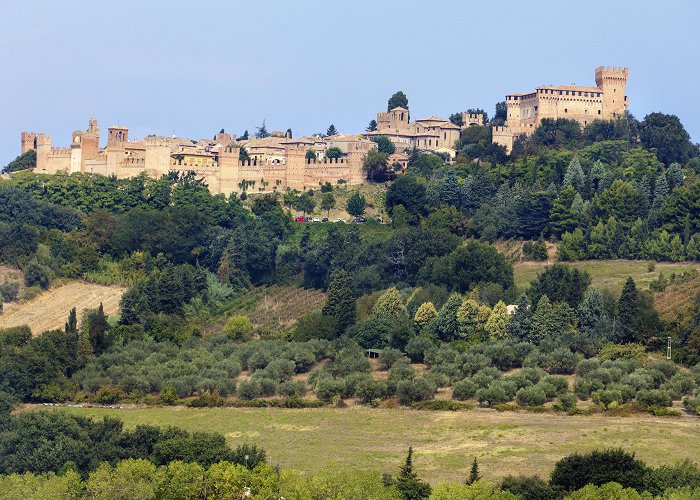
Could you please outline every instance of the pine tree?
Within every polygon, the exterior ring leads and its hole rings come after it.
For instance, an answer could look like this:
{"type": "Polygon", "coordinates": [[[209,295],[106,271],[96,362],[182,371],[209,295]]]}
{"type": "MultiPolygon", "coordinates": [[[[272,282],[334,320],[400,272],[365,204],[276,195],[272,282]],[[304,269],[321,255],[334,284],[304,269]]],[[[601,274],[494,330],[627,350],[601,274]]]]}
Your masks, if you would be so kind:
{"type": "Polygon", "coordinates": [[[628,277],[623,288],[618,304],[618,318],[624,330],[620,332],[620,339],[624,342],[629,342],[634,340],[633,332],[635,323],[639,315],[640,301],[639,292],[632,277],[628,277]]]}
{"type": "Polygon", "coordinates": [[[256,138],[265,138],[269,136],[269,134],[266,127],[266,123],[264,119],[261,126],[257,128],[257,133],[255,134],[256,138]]]}
{"type": "Polygon", "coordinates": [[[598,289],[593,288],[586,291],[583,300],[578,309],[579,323],[579,327],[582,332],[590,333],[597,332],[608,322],[608,317],[604,307],[602,295],[598,289]]]}
{"type": "Polygon", "coordinates": [[[365,197],[361,195],[358,191],[354,191],[347,201],[346,209],[349,214],[355,217],[363,216],[366,206],[366,201],[365,197]]]}
{"type": "Polygon", "coordinates": [[[457,338],[458,332],[457,312],[462,304],[462,297],[458,294],[452,294],[441,308],[435,323],[436,331],[439,338],[444,341],[450,341],[457,338]]]}
{"type": "Polygon", "coordinates": [[[594,190],[598,191],[602,190],[607,176],[605,168],[603,164],[599,159],[593,165],[590,171],[590,178],[591,184],[594,190]]]}
{"type": "Polygon", "coordinates": [[[582,193],[585,187],[585,176],[578,157],[574,156],[574,157],[569,164],[563,180],[563,187],[566,188],[572,186],[577,192],[582,193]]]}
{"type": "Polygon", "coordinates": [[[326,136],[332,136],[337,134],[338,133],[334,125],[332,123],[328,128],[326,132],[326,136]]]}
{"type": "Polygon", "coordinates": [[[376,120],[372,119],[369,123],[368,127],[365,130],[369,132],[376,131],[378,127],[377,124],[376,120]]]}
{"type": "Polygon", "coordinates": [[[402,317],[406,317],[408,314],[405,306],[398,291],[394,286],[380,296],[373,308],[372,312],[374,316],[387,318],[390,319],[396,319],[402,317]]]}
{"type": "Polygon", "coordinates": [[[346,271],[341,269],[334,272],[331,276],[327,296],[327,300],[322,310],[323,315],[332,317],[336,320],[339,332],[342,333],[351,325],[355,322],[356,316],[356,302],[349,275],[346,271]]]}
{"type": "Polygon", "coordinates": [[[70,310],[69,315],[67,321],[65,325],[65,334],[77,334],[78,331],[77,326],[77,311],[75,307],[70,310]]]}
{"type": "Polygon", "coordinates": [[[418,308],[414,316],[414,321],[418,327],[421,331],[425,329],[433,322],[437,319],[438,313],[433,303],[431,302],[425,302],[418,308]]]}
{"type": "Polygon", "coordinates": [[[658,200],[663,200],[667,196],[669,192],[669,188],[668,183],[664,174],[660,174],[657,178],[654,190],[654,204],[656,204],[658,200]]]}
{"type": "Polygon", "coordinates": [[[475,457],[473,462],[471,466],[470,473],[468,479],[467,479],[465,484],[470,485],[480,480],[481,476],[479,472],[479,469],[476,457],[475,457]]]}
{"type": "Polygon", "coordinates": [[[419,480],[417,474],[413,469],[412,458],[413,452],[411,447],[409,447],[408,454],[405,463],[401,466],[399,474],[396,481],[396,487],[400,494],[403,500],[419,500],[428,498],[431,493],[431,487],[427,484],[419,480]]]}
{"type": "Polygon", "coordinates": [[[454,171],[448,170],[444,179],[443,180],[440,195],[441,201],[446,204],[456,207],[460,205],[460,191],[454,171]]]}
{"type": "Polygon", "coordinates": [[[401,107],[407,109],[408,109],[408,100],[405,94],[401,91],[396,91],[398,92],[394,93],[388,101],[387,111],[391,111],[393,109],[397,107],[401,107]]]}
{"type": "Polygon", "coordinates": [[[485,328],[491,339],[502,340],[508,338],[508,330],[509,317],[506,304],[502,301],[498,301],[494,306],[485,325],[485,328]]]}
{"type": "Polygon", "coordinates": [[[519,340],[523,340],[527,339],[530,333],[530,325],[531,317],[530,302],[526,293],[521,293],[521,294],[516,302],[516,308],[510,319],[508,326],[508,331],[512,337],[519,340]]]}
{"type": "Polygon", "coordinates": [[[684,180],[684,176],[682,172],[680,164],[676,163],[672,163],[669,167],[666,173],[666,177],[669,187],[669,191],[671,191],[682,184],[684,180]]]}

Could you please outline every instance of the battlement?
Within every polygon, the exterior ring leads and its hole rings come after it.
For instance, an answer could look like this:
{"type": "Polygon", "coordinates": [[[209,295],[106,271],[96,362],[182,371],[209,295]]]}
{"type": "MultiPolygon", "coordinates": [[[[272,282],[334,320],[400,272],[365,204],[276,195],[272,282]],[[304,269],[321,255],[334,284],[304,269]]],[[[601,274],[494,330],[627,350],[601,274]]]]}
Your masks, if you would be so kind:
{"type": "Polygon", "coordinates": [[[65,147],[61,148],[51,148],[49,152],[48,151],[48,156],[59,157],[70,157],[71,155],[71,151],[72,147],[65,147]]]}
{"type": "Polygon", "coordinates": [[[506,126],[494,126],[493,128],[492,126],[492,131],[495,133],[509,133],[509,128],[506,126]]]}
{"type": "Polygon", "coordinates": [[[602,66],[595,68],[596,75],[600,73],[619,74],[627,76],[628,74],[628,68],[624,67],[602,66]]]}

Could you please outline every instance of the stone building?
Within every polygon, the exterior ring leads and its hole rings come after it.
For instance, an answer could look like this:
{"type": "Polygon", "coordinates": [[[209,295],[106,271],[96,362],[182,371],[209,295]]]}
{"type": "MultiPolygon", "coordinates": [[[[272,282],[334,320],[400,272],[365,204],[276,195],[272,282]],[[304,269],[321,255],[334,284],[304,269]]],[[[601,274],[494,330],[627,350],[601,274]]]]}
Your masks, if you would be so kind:
{"type": "Polygon", "coordinates": [[[628,98],[625,93],[628,72],[628,68],[608,67],[601,66],[595,69],[595,87],[571,85],[559,86],[541,86],[530,92],[524,93],[515,93],[506,95],[507,118],[505,126],[493,127],[493,142],[504,146],[510,151],[516,138],[521,135],[530,135],[544,118],[554,119],[561,118],[574,119],[584,126],[595,120],[609,120],[624,114],[628,107],[628,98]]]}
{"type": "Polygon", "coordinates": [[[221,131],[211,140],[202,139],[197,141],[175,137],[148,136],[142,140],[129,140],[129,129],[122,126],[108,127],[106,147],[100,149],[100,133],[97,122],[94,118],[89,121],[87,131],[73,131],[71,145],[65,148],[53,148],[51,136],[29,132],[21,133],[21,153],[36,149],[37,159],[35,172],[50,174],[61,172],[70,173],[84,172],[127,178],[143,173],[156,178],[173,171],[194,173],[205,181],[213,193],[229,194],[244,190],[243,185],[249,185],[248,191],[262,192],[279,191],[288,188],[302,190],[315,187],[326,182],[336,183],[341,179],[352,185],[364,182],[363,161],[369,150],[376,147],[375,143],[361,136],[335,136],[321,139],[317,137],[294,139],[284,136],[236,142],[236,137],[221,131]],[[342,158],[326,159],[323,153],[331,144],[340,147],[344,154],[342,158]],[[316,159],[305,158],[308,148],[319,152],[316,159]],[[242,146],[248,152],[248,160],[239,160],[242,146]]]}
{"type": "Polygon", "coordinates": [[[445,153],[453,159],[456,154],[455,144],[459,140],[461,130],[466,127],[474,125],[481,125],[483,121],[483,114],[476,114],[462,113],[463,127],[456,125],[449,121],[439,117],[433,116],[416,120],[411,123],[409,111],[401,106],[386,112],[377,113],[377,130],[363,133],[364,137],[386,136],[396,147],[397,152],[403,153],[407,150],[415,148],[426,151],[445,153]]]}

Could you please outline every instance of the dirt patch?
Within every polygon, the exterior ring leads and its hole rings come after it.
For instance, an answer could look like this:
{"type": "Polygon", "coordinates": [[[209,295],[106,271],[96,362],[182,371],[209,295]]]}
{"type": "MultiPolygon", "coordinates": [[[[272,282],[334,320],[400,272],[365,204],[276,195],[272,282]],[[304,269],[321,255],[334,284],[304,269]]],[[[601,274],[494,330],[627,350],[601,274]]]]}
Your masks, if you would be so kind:
{"type": "Polygon", "coordinates": [[[119,307],[119,302],[126,288],[115,286],[106,286],[76,281],[45,292],[29,302],[17,305],[0,316],[0,326],[5,327],[28,325],[35,336],[50,329],[60,329],[64,327],[67,316],[73,307],[77,307],[79,319],[84,309],[97,308],[101,302],[107,315],[118,313],[119,307]]]}

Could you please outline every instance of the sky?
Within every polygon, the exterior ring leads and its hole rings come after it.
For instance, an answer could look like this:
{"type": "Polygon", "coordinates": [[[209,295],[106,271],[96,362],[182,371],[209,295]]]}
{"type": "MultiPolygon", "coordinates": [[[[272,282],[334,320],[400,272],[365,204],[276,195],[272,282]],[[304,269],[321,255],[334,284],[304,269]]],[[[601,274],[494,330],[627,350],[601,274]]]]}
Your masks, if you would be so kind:
{"type": "Polygon", "coordinates": [[[631,112],[640,119],[653,110],[678,115],[695,142],[700,142],[700,53],[700,1],[615,0],[596,2],[425,0],[286,1],[128,0],[93,1],[7,0],[0,14],[0,166],[19,155],[21,130],[51,134],[54,146],[69,146],[71,131],[86,128],[90,117],[97,117],[104,145],[108,125],[120,124],[130,128],[130,138],[141,138],[148,134],[174,135],[192,138],[212,137],[221,128],[240,135],[246,128],[252,133],[265,120],[269,131],[292,129],[295,136],[325,131],[331,123],[341,132],[361,132],[396,90],[407,94],[412,118],[434,115],[445,117],[478,106],[493,116],[495,103],[511,92],[527,91],[544,84],[594,85],[594,70],[598,65],[629,67],[628,93],[631,112]]]}

